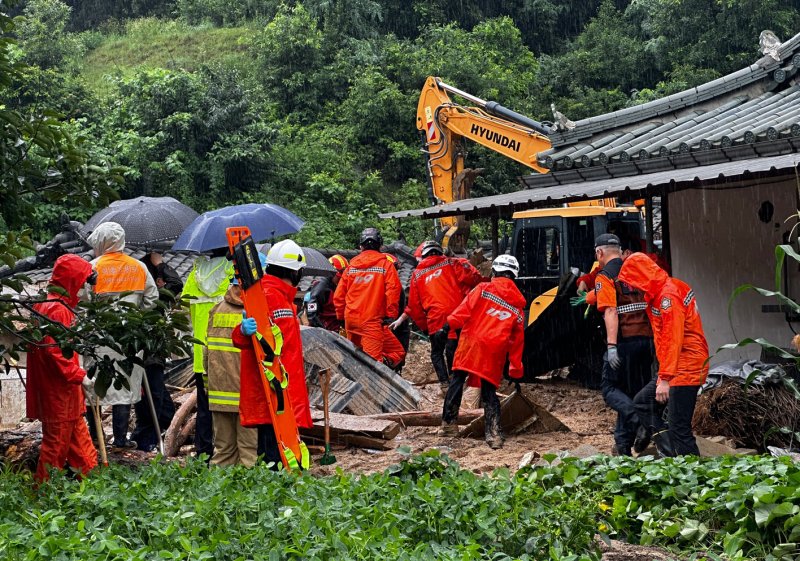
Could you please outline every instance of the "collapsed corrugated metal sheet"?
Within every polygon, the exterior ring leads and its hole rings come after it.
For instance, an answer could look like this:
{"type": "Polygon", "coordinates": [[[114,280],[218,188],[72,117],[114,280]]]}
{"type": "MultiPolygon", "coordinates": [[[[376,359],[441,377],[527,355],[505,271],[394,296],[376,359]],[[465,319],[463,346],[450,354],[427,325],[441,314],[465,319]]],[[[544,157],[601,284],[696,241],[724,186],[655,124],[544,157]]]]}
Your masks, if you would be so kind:
{"type": "Polygon", "coordinates": [[[568,201],[617,196],[627,193],[637,196],[647,190],[665,185],[679,186],[706,180],[796,168],[800,163],[800,154],[792,153],[784,155],[727,162],[718,164],[680,169],[670,169],[665,171],[625,177],[613,177],[592,181],[579,181],[542,188],[528,189],[513,193],[465,200],[427,208],[382,214],[381,218],[402,218],[411,217],[432,218],[449,215],[475,215],[498,211],[511,212],[515,210],[559,204],[568,201]]]}

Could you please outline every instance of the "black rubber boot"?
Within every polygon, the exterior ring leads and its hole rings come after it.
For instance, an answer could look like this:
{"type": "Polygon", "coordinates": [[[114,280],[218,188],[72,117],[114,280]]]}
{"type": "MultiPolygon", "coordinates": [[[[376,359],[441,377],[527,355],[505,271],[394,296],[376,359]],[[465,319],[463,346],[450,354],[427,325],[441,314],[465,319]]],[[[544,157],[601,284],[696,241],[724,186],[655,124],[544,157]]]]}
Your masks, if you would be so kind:
{"type": "Polygon", "coordinates": [[[640,425],[637,432],[633,445],[633,451],[640,455],[648,447],[651,441],[652,437],[652,431],[644,426],[640,425]]]}
{"type": "Polygon", "coordinates": [[[667,430],[664,430],[653,434],[652,438],[658,451],[660,457],[674,457],[677,455],[673,446],[671,439],[667,430]]]}

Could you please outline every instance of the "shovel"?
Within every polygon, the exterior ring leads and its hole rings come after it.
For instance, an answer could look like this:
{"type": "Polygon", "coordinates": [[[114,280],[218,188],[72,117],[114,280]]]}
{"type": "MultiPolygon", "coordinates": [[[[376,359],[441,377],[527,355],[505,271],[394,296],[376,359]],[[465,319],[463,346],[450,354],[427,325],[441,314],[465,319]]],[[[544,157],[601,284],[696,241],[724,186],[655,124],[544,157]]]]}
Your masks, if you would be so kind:
{"type": "Polygon", "coordinates": [[[324,430],[325,450],[323,455],[319,461],[320,465],[330,465],[336,463],[336,457],[331,453],[330,448],[329,410],[329,397],[330,375],[330,369],[326,369],[320,373],[320,384],[323,396],[324,424],[324,430]]]}
{"type": "Polygon", "coordinates": [[[153,423],[157,438],[157,443],[159,452],[163,458],[166,458],[165,448],[161,434],[161,430],[158,419],[146,371],[143,376],[143,385],[147,399],[153,423]]]}
{"type": "Polygon", "coordinates": [[[93,410],[96,432],[101,455],[103,466],[108,467],[108,462],[105,441],[105,436],[103,430],[98,396],[94,396],[91,400],[91,406],[93,410]]]}

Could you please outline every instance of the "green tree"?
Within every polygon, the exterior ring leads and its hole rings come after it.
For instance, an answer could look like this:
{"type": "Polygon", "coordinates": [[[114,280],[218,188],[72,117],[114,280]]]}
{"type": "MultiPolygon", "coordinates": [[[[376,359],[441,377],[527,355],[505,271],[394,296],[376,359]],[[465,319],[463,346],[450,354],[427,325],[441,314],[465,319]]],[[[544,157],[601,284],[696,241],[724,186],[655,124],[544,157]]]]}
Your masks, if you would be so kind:
{"type": "Polygon", "coordinates": [[[74,35],[67,33],[66,29],[69,22],[71,8],[59,0],[28,0],[25,6],[24,15],[16,29],[25,62],[45,69],[62,67],[67,63],[76,59],[83,54],[83,43],[74,35]]]}
{"type": "Polygon", "coordinates": [[[269,98],[277,103],[283,114],[297,113],[297,117],[306,121],[316,114],[326,102],[329,93],[326,77],[321,71],[326,61],[323,45],[323,35],[318,26],[317,21],[300,3],[292,8],[283,5],[278,13],[254,42],[253,48],[258,61],[258,71],[269,98]]]}

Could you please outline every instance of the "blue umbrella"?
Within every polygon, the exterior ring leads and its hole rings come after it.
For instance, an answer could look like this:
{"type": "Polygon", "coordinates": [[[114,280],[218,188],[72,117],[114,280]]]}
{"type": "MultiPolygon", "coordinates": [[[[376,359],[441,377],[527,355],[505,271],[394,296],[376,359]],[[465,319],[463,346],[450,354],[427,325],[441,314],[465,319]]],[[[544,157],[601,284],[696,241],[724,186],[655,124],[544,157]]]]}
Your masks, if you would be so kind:
{"type": "Polygon", "coordinates": [[[173,251],[182,251],[205,252],[228,247],[226,232],[227,227],[248,227],[255,241],[262,241],[297,232],[301,229],[305,222],[291,212],[282,207],[272,204],[258,204],[252,203],[226,207],[204,213],[194,220],[183,232],[172,247],[173,251]]]}

